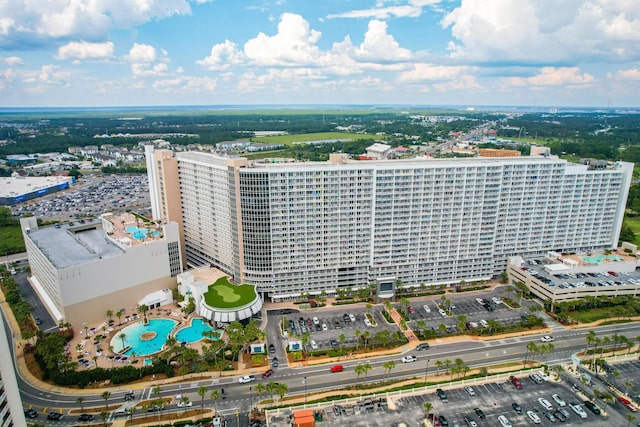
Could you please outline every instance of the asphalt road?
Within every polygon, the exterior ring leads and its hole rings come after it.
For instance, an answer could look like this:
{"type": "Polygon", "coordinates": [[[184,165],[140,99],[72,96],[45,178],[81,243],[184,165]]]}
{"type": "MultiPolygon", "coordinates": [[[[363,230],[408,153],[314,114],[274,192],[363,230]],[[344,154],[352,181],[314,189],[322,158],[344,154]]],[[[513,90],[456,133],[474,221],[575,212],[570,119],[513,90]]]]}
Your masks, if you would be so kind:
{"type": "MultiPolygon", "coordinates": [[[[289,388],[289,394],[302,396],[306,390],[309,394],[320,391],[336,389],[353,384],[357,378],[354,369],[358,364],[368,362],[373,368],[367,375],[367,382],[380,381],[388,377],[396,380],[413,377],[423,378],[425,374],[435,373],[437,360],[454,360],[459,357],[470,367],[477,367],[524,359],[526,352],[527,344],[532,341],[539,341],[539,335],[535,336],[500,339],[488,342],[466,341],[447,343],[434,343],[430,350],[419,352],[414,350],[407,353],[418,357],[417,362],[404,364],[400,362],[401,354],[390,356],[341,362],[345,369],[342,373],[331,373],[328,366],[313,366],[295,369],[285,366],[277,368],[275,374],[267,380],[261,380],[258,375],[257,381],[273,381],[286,383],[289,388]],[[387,360],[394,360],[397,366],[388,375],[383,366],[387,360]],[[306,386],[302,381],[307,377],[306,386]],[[430,363],[427,372],[427,359],[430,363]]],[[[215,402],[221,412],[247,412],[255,396],[250,388],[254,384],[238,384],[238,376],[225,378],[181,383],[163,386],[160,397],[171,397],[177,394],[188,395],[195,405],[200,405],[200,398],[197,394],[197,390],[200,386],[224,388],[227,399],[215,402]]],[[[76,402],[76,395],[66,395],[63,390],[44,391],[29,385],[20,376],[18,380],[23,402],[27,408],[32,407],[43,414],[55,409],[65,413],[70,409],[80,407],[76,402]]],[[[547,356],[536,357],[552,364],[569,361],[572,354],[585,348],[587,330],[573,331],[555,332],[555,349],[547,356]]],[[[600,337],[617,333],[631,337],[640,334],[640,324],[624,324],[592,328],[600,337]]],[[[104,406],[105,402],[99,394],[86,393],[83,404],[85,408],[104,406]]],[[[122,400],[127,387],[113,387],[109,405],[122,400]]],[[[153,398],[151,387],[136,392],[139,399],[153,398]]],[[[212,406],[214,402],[205,398],[205,405],[212,406]]],[[[64,425],[61,423],[52,421],[52,425],[64,425]]],[[[168,406],[169,411],[175,406],[168,406]]]]}

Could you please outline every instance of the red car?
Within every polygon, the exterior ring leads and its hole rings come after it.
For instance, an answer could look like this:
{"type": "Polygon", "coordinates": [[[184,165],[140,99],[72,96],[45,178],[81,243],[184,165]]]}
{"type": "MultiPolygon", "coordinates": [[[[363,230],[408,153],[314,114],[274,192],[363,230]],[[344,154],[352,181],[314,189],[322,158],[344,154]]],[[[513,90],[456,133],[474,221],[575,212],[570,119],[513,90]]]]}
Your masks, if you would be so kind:
{"type": "Polygon", "coordinates": [[[629,400],[623,397],[618,397],[617,400],[621,403],[628,409],[633,412],[636,412],[637,410],[629,400]]]}
{"type": "Polygon", "coordinates": [[[262,374],[262,378],[267,378],[271,376],[274,372],[272,369],[269,369],[262,374]]]}
{"type": "Polygon", "coordinates": [[[516,388],[517,389],[522,389],[522,386],[523,388],[521,381],[516,377],[511,375],[510,380],[512,383],[516,388]]]}
{"type": "Polygon", "coordinates": [[[407,309],[408,313],[412,314],[415,313],[415,309],[412,307],[410,305],[407,309]]]}
{"type": "Polygon", "coordinates": [[[336,365],[331,368],[331,372],[342,372],[343,370],[343,366],[341,365],[336,365]]]}

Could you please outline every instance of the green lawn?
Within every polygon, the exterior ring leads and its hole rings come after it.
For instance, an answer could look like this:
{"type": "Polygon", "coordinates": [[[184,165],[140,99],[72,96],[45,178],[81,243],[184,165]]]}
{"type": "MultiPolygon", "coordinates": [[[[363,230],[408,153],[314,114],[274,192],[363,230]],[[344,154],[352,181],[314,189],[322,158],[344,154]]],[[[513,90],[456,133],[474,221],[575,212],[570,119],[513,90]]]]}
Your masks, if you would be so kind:
{"type": "Polygon", "coordinates": [[[356,140],[361,139],[370,139],[375,137],[374,135],[331,132],[324,132],[322,133],[300,134],[272,136],[251,138],[252,141],[259,143],[281,143],[286,145],[290,145],[294,142],[304,142],[325,140],[346,139],[356,140]]]}
{"type": "Polygon", "coordinates": [[[5,255],[23,252],[26,250],[22,234],[20,225],[14,225],[10,226],[6,226],[0,227],[0,255],[4,256],[5,255]]]}
{"type": "Polygon", "coordinates": [[[625,216],[624,220],[636,235],[640,234],[640,217],[633,217],[625,216]]]}
{"type": "Polygon", "coordinates": [[[243,306],[253,301],[257,296],[254,285],[245,284],[241,285],[234,285],[228,282],[227,277],[222,277],[213,284],[209,286],[209,290],[204,295],[206,304],[212,307],[225,308],[233,308],[243,306]]]}

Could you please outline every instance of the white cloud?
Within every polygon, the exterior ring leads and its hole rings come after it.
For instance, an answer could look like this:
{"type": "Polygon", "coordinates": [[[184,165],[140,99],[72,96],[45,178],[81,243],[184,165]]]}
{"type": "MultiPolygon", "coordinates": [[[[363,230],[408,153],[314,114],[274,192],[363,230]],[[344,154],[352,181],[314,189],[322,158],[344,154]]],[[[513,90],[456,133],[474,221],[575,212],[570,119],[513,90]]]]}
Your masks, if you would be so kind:
{"type": "Polygon", "coordinates": [[[360,59],[376,61],[402,61],[411,59],[412,55],[411,51],[405,48],[401,48],[397,41],[392,36],[387,33],[387,23],[377,20],[371,20],[368,25],[368,30],[365,34],[364,41],[355,52],[356,57],[360,59]]]}
{"type": "Polygon", "coordinates": [[[584,88],[595,82],[595,77],[588,73],[580,74],[580,69],[577,67],[542,67],[539,74],[529,77],[511,77],[503,78],[502,82],[508,86],[519,87],[561,87],[584,88]]]}
{"type": "Polygon", "coordinates": [[[115,28],[127,28],[157,19],[161,19],[174,15],[186,15],[192,13],[188,0],[9,0],[2,0],[0,4],[0,45],[11,48],[20,46],[26,42],[30,44],[45,43],[50,39],[81,39],[95,41],[106,38],[109,31],[115,28]]]}
{"type": "Polygon", "coordinates": [[[81,60],[102,60],[112,58],[114,53],[114,45],[112,42],[100,43],[83,42],[71,42],[63,46],[58,49],[58,58],[64,60],[68,59],[81,60]]]}
{"type": "Polygon", "coordinates": [[[384,6],[384,2],[380,2],[377,8],[363,9],[328,15],[327,19],[342,18],[364,18],[387,19],[393,17],[419,17],[422,13],[422,9],[423,7],[440,3],[441,0],[410,0],[406,5],[384,6]]]}
{"type": "Polygon", "coordinates": [[[15,56],[11,56],[3,59],[4,63],[10,66],[19,66],[24,64],[24,62],[22,58],[15,56]]]}
{"type": "Polygon", "coordinates": [[[318,64],[318,60],[322,55],[316,44],[321,36],[320,32],[310,29],[309,23],[299,15],[286,13],[281,16],[276,36],[268,36],[263,33],[245,43],[244,48],[244,53],[252,63],[261,66],[297,66],[318,64]]]}
{"type": "Polygon", "coordinates": [[[246,60],[246,58],[244,54],[238,50],[236,44],[228,40],[223,41],[225,42],[214,45],[211,49],[210,55],[201,60],[196,61],[196,64],[203,66],[212,71],[225,69],[233,65],[239,64],[246,60]]]}
{"type": "Polygon", "coordinates": [[[23,73],[23,82],[34,85],[35,90],[39,90],[43,86],[58,86],[62,85],[66,86],[70,84],[68,81],[72,74],[67,71],[61,71],[58,66],[51,64],[46,64],[41,67],[40,70],[34,70],[23,73]]]}
{"type": "Polygon", "coordinates": [[[133,47],[130,49],[129,54],[124,57],[127,61],[134,62],[140,62],[147,63],[152,62],[156,60],[156,51],[154,47],[150,45],[134,43],[133,47]]]}
{"type": "Polygon", "coordinates": [[[462,74],[470,71],[473,67],[459,66],[445,66],[423,63],[418,63],[414,65],[414,69],[403,72],[398,76],[398,81],[401,82],[414,83],[451,80],[457,78],[462,74]]]}
{"type": "Polygon", "coordinates": [[[636,68],[630,68],[632,69],[621,70],[616,73],[616,77],[620,79],[635,81],[640,82],[640,69],[636,68]]]}
{"type": "Polygon", "coordinates": [[[556,64],[572,62],[579,59],[588,60],[623,60],[640,58],[640,9],[636,2],[617,0],[462,0],[460,5],[444,17],[441,22],[444,28],[451,27],[451,34],[457,41],[450,44],[451,56],[465,61],[499,63],[525,63],[556,64]]]}

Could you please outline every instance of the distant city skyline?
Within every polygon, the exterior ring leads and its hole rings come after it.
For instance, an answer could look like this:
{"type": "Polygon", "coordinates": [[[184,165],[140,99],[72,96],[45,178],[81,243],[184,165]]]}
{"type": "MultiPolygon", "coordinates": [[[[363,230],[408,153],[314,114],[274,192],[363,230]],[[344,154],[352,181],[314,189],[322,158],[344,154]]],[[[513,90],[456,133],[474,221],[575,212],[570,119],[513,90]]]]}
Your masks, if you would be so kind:
{"type": "Polygon", "coordinates": [[[26,2],[22,0],[6,0],[0,4],[0,108],[37,107],[106,107],[110,106],[310,104],[457,105],[477,106],[492,105],[635,107],[640,105],[640,12],[636,2],[609,0],[259,0],[241,2],[226,0],[118,0],[26,2]]]}

